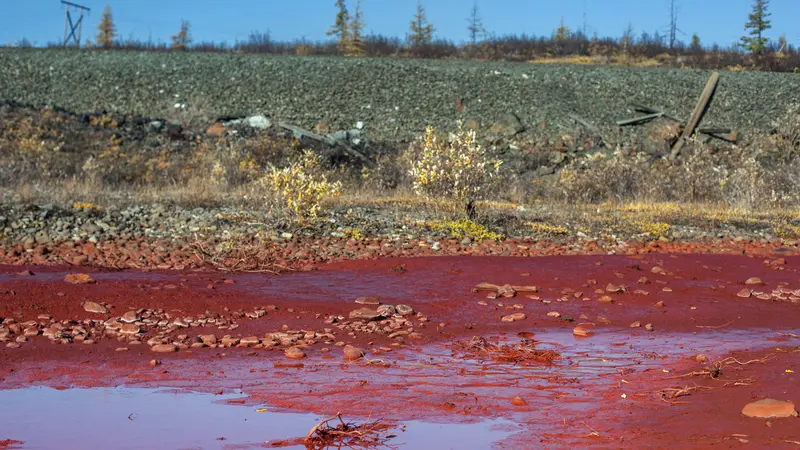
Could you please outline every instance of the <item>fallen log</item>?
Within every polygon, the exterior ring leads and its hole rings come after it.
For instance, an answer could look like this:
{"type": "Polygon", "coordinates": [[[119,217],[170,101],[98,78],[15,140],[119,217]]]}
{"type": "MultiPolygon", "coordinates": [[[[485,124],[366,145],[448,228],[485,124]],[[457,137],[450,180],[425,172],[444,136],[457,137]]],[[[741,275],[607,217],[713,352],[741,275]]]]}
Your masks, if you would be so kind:
{"type": "Polygon", "coordinates": [[[604,147],[608,146],[599,129],[589,122],[574,114],[569,114],[567,115],[599,138],[604,147]]]}
{"type": "Polygon", "coordinates": [[[321,135],[291,124],[284,122],[280,122],[279,126],[284,129],[294,132],[296,134],[322,142],[332,147],[340,146],[346,153],[359,159],[369,166],[374,166],[373,162],[364,155],[353,148],[345,142],[341,140],[338,140],[329,135],[321,135]]]}
{"type": "Polygon", "coordinates": [[[687,139],[693,134],[703,116],[717,86],[719,79],[719,72],[713,72],[706,85],[691,115],[687,125],[684,129],[682,134],[673,147],[669,157],[669,161],[674,161],[678,156],[687,139]]]}
{"type": "Polygon", "coordinates": [[[656,112],[658,113],[653,113],[643,116],[637,117],[630,119],[621,120],[616,122],[617,126],[622,126],[633,125],[652,120],[665,116],[663,112],[656,112]]]}

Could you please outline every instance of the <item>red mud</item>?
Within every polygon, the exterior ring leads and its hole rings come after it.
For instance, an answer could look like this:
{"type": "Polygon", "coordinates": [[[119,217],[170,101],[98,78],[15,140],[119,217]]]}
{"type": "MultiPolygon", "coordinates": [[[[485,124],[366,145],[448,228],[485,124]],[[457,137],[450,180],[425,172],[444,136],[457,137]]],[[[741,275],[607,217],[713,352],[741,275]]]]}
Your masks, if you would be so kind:
{"type": "MultiPolygon", "coordinates": [[[[800,326],[797,321],[800,304],[789,291],[800,289],[799,257],[762,252],[765,256],[648,254],[625,256],[561,256],[536,258],[456,257],[372,260],[330,264],[317,271],[278,275],[232,274],[204,271],[109,271],[85,269],[97,283],[72,285],[63,280],[74,268],[8,266],[0,270],[0,317],[21,323],[45,314],[56,320],[108,319],[137,308],[162,309],[176,316],[194,316],[212,310],[225,317],[273,304],[266,316],[254,319],[234,318],[239,327],[232,331],[208,327],[182,329],[172,334],[254,336],[280,331],[334,328],[336,339],[365,350],[365,359],[352,363],[344,361],[341,348],[320,342],[305,349],[306,359],[287,360],[281,348],[192,348],[169,354],[152,353],[145,344],[133,345],[107,337],[92,345],[53,343],[39,335],[13,349],[0,342],[0,390],[42,385],[59,388],[109,386],[182,388],[209,393],[229,393],[241,389],[248,404],[267,404],[279,410],[380,418],[393,421],[466,422],[499,417],[521,425],[521,430],[495,445],[499,448],[737,448],[746,444],[796,449],[800,436],[798,419],[761,420],[744,418],[740,412],[745,403],[767,397],[800,403],[800,326]],[[385,334],[355,332],[355,337],[323,321],[330,315],[344,315],[363,306],[353,302],[361,296],[377,296],[383,304],[409,304],[428,321],[410,320],[419,338],[390,338],[385,334]],[[537,341],[537,347],[555,350],[562,356],[551,364],[522,365],[466,358],[452,346],[478,336],[514,345],[524,336],[537,341]],[[487,299],[487,292],[471,292],[480,282],[538,286],[537,294],[519,293],[514,298],[487,299]],[[108,315],[87,313],[82,306],[85,300],[114,305],[108,315]],[[572,328],[582,322],[595,323],[591,338],[573,337],[572,328]],[[707,365],[731,356],[737,360],[710,376],[707,365]],[[692,388],[687,396],[664,398],[662,389],[692,388]],[[526,319],[502,323],[501,316],[524,311],[526,319]],[[744,288],[756,291],[749,299],[736,296],[744,288]],[[751,276],[760,278],[764,285],[744,285],[751,276]],[[711,362],[699,363],[692,357],[704,353],[711,362]],[[547,317],[547,312],[560,312],[561,318],[547,317]],[[17,274],[28,268],[34,275],[17,274]]],[[[1,430],[0,439],[14,439],[13,431],[1,430]]],[[[441,449],[447,437],[429,445],[441,449]]]]}

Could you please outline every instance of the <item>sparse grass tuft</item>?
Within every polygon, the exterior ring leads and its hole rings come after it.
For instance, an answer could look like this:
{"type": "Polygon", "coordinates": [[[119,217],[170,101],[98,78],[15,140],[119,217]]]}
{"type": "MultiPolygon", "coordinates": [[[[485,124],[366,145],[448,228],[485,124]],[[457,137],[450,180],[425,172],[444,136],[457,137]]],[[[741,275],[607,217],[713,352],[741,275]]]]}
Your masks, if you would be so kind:
{"type": "Polygon", "coordinates": [[[468,237],[476,241],[491,240],[499,240],[503,239],[503,235],[491,231],[482,225],[468,219],[461,219],[456,221],[452,220],[438,220],[425,222],[424,226],[433,231],[444,232],[448,234],[452,237],[461,239],[468,237]]]}

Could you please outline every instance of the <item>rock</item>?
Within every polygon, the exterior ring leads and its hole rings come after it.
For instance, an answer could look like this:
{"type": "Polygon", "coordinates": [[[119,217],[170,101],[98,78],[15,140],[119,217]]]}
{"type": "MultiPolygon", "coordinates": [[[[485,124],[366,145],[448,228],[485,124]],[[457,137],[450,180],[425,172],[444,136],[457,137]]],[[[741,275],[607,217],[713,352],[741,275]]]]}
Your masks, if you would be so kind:
{"type": "Polygon", "coordinates": [[[361,309],[354,310],[349,313],[349,319],[360,319],[370,321],[378,319],[384,317],[375,310],[368,308],[359,308],[361,309]]]}
{"type": "Polygon", "coordinates": [[[666,274],[666,270],[658,266],[655,266],[651,268],[651,273],[656,274],[662,274],[660,275],[666,274]]]}
{"type": "Polygon", "coordinates": [[[206,130],[206,137],[221,137],[228,130],[225,126],[218,122],[216,122],[206,130]]]}
{"type": "Polygon", "coordinates": [[[355,303],[363,305],[380,305],[380,301],[379,301],[378,297],[370,296],[368,297],[360,297],[355,300],[355,303]]]}
{"type": "Polygon", "coordinates": [[[397,313],[397,309],[392,305],[382,305],[378,307],[376,311],[381,315],[385,317],[389,317],[397,313]]]}
{"type": "Polygon", "coordinates": [[[627,291],[626,287],[623,285],[615,285],[611,283],[609,283],[606,287],[606,292],[613,293],[623,293],[627,291]]]}
{"type": "Polygon", "coordinates": [[[151,351],[161,353],[168,353],[177,351],[177,347],[173,344],[158,344],[151,347],[151,351]]]}
{"type": "Polygon", "coordinates": [[[650,323],[648,323],[645,325],[645,329],[648,331],[654,331],[654,328],[652,324],[650,323]]]}
{"type": "Polygon", "coordinates": [[[128,311],[120,317],[119,321],[126,323],[133,323],[141,319],[136,311],[128,311]]]}
{"type": "Polygon", "coordinates": [[[177,318],[173,321],[173,325],[174,325],[181,328],[185,328],[189,327],[189,324],[182,318],[177,318]]]}
{"type": "Polygon", "coordinates": [[[523,320],[527,317],[525,313],[514,313],[514,314],[503,316],[501,319],[502,322],[513,322],[521,320],[523,320]]]}
{"type": "Polygon", "coordinates": [[[343,350],[344,359],[348,361],[354,361],[359,359],[364,356],[364,352],[360,349],[354,346],[350,345],[346,345],[343,350]]]}
{"type": "Polygon", "coordinates": [[[558,312],[552,311],[553,312],[548,312],[547,315],[549,317],[559,318],[562,315],[558,312]]]}
{"type": "Polygon", "coordinates": [[[29,270],[24,270],[16,273],[18,274],[16,275],[25,276],[33,276],[33,273],[29,270]]]}
{"type": "Polygon", "coordinates": [[[793,402],[773,400],[768,398],[747,404],[742,410],[742,414],[747,417],[754,418],[762,418],[766,419],[773,418],[779,418],[798,417],[798,413],[793,402]]]}
{"type": "Polygon", "coordinates": [[[748,298],[752,296],[753,292],[753,290],[744,288],[746,289],[744,289],[740,290],[736,295],[739,297],[744,298],[748,298]]]}
{"type": "Polygon", "coordinates": [[[67,274],[64,280],[65,281],[72,284],[88,284],[95,283],[95,280],[87,274],[81,273],[76,274],[67,274]]]}
{"type": "Polygon", "coordinates": [[[517,115],[513,113],[510,113],[505,115],[499,120],[491,126],[489,132],[506,137],[512,137],[524,131],[525,127],[517,115]]]}
{"type": "Polygon", "coordinates": [[[523,398],[519,396],[515,396],[511,401],[512,405],[517,406],[527,406],[527,403],[523,398]]]}
{"type": "Polygon", "coordinates": [[[748,279],[745,282],[746,285],[760,285],[764,284],[760,278],[756,277],[752,277],[748,279]]]}
{"type": "Polygon", "coordinates": [[[593,334],[591,330],[588,326],[584,325],[577,325],[573,330],[573,335],[580,337],[588,337],[592,335],[593,334]]]}
{"type": "Polygon", "coordinates": [[[605,295],[604,295],[597,299],[598,302],[607,303],[613,303],[614,301],[614,300],[611,296],[605,295]]]}
{"type": "Polygon", "coordinates": [[[249,336],[251,337],[246,337],[241,339],[239,345],[246,345],[244,346],[256,345],[260,343],[260,339],[258,337],[254,336],[249,336]]]}
{"type": "Polygon", "coordinates": [[[210,334],[208,335],[203,335],[199,336],[199,337],[203,344],[208,345],[214,345],[217,343],[217,339],[215,335],[214,334],[210,334]]]}
{"type": "Polygon", "coordinates": [[[294,359],[301,359],[305,357],[306,357],[306,355],[304,351],[298,347],[290,347],[285,350],[285,355],[287,358],[294,359]]]}
{"type": "Polygon", "coordinates": [[[108,313],[108,309],[104,306],[92,301],[86,301],[83,305],[85,311],[92,313],[100,314],[104,314],[108,313]]]}
{"type": "Polygon", "coordinates": [[[641,327],[641,323],[638,321],[636,321],[631,324],[630,325],[631,328],[637,328],[641,327]]]}
{"type": "Polygon", "coordinates": [[[247,125],[253,128],[260,129],[267,129],[272,125],[269,119],[262,115],[258,115],[256,116],[252,116],[245,119],[244,122],[247,125]]]}
{"type": "Polygon", "coordinates": [[[160,365],[161,365],[161,361],[159,360],[154,359],[150,361],[149,364],[153,367],[160,365]]]}
{"type": "Polygon", "coordinates": [[[509,298],[516,296],[516,291],[513,286],[506,284],[507,285],[500,286],[497,291],[497,295],[500,297],[509,298]]]}
{"type": "Polygon", "coordinates": [[[406,316],[414,314],[414,312],[413,308],[408,305],[402,304],[400,304],[396,306],[397,313],[401,315],[406,316]]]}
{"type": "Polygon", "coordinates": [[[150,131],[154,133],[158,133],[162,130],[163,126],[164,125],[162,121],[151,121],[148,125],[150,131]]]}
{"type": "Polygon", "coordinates": [[[123,334],[138,334],[140,331],[140,327],[137,325],[130,323],[129,324],[125,324],[120,328],[119,332],[123,334]]]}
{"type": "Polygon", "coordinates": [[[710,360],[709,359],[706,355],[702,354],[697,354],[699,355],[695,355],[692,359],[693,359],[697,362],[703,364],[708,362],[710,360]]]}
{"type": "Polygon", "coordinates": [[[234,346],[238,344],[240,340],[239,338],[235,338],[228,336],[226,336],[221,339],[221,344],[226,347],[230,347],[234,346]]]}

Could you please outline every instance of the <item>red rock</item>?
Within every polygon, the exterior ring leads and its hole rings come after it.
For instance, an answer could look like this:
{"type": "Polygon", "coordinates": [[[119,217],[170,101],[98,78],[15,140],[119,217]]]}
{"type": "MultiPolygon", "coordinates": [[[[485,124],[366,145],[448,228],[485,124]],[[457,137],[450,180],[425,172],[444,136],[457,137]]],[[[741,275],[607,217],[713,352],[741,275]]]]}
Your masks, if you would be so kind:
{"type": "Polygon", "coordinates": [[[306,357],[306,355],[304,351],[298,347],[290,347],[285,350],[285,355],[287,358],[294,359],[301,359],[306,357]]]}
{"type": "Polygon", "coordinates": [[[346,345],[343,350],[344,359],[348,361],[354,361],[359,359],[364,356],[364,352],[360,349],[354,346],[350,345],[346,345]]]}
{"type": "Polygon", "coordinates": [[[64,281],[74,284],[88,284],[95,283],[95,280],[88,275],[89,274],[80,273],[76,274],[69,274],[65,277],[64,281]]]}
{"type": "Polygon", "coordinates": [[[104,314],[108,313],[108,309],[104,306],[92,301],[88,301],[83,304],[84,310],[88,312],[100,314],[104,314]]]}
{"type": "Polygon", "coordinates": [[[736,295],[739,297],[744,298],[748,298],[752,296],[753,292],[753,290],[744,288],[746,289],[744,289],[740,290],[736,295]]]}
{"type": "Polygon", "coordinates": [[[173,344],[158,344],[151,347],[151,351],[161,353],[168,353],[177,351],[177,347],[173,344]]]}
{"type": "Polygon", "coordinates": [[[517,406],[527,406],[527,403],[523,398],[519,396],[515,396],[511,401],[512,405],[517,406]]]}
{"type": "Polygon", "coordinates": [[[764,284],[760,278],[756,277],[752,277],[748,279],[745,282],[746,285],[760,285],[764,284]]]}
{"type": "Polygon", "coordinates": [[[742,414],[747,417],[756,418],[762,418],[766,419],[773,418],[779,418],[798,417],[798,413],[793,403],[786,401],[780,401],[772,399],[764,399],[747,404],[742,410],[742,414]]]}

